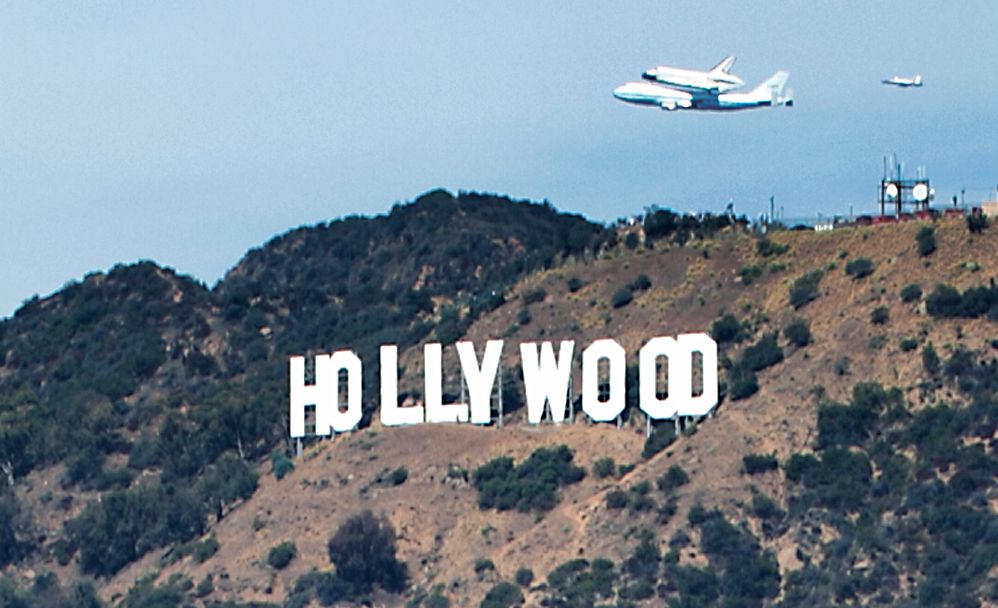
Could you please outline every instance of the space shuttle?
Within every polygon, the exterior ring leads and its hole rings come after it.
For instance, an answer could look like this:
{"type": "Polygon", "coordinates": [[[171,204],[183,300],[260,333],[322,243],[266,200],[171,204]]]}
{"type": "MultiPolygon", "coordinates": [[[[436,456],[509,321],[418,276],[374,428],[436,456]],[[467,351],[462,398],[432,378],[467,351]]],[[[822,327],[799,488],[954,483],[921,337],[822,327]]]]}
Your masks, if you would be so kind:
{"type": "Polygon", "coordinates": [[[701,71],[669,66],[658,66],[645,71],[641,76],[646,80],[662,84],[672,89],[694,94],[700,94],[705,93],[715,95],[740,87],[745,84],[743,80],[730,72],[735,60],[735,55],[729,55],[708,71],[701,71]]]}

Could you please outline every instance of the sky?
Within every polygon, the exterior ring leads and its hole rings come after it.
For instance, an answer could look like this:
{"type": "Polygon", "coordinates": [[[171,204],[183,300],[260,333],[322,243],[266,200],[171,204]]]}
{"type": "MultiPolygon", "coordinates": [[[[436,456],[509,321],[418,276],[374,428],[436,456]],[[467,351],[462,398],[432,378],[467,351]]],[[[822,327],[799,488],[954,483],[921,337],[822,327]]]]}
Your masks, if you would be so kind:
{"type": "Polygon", "coordinates": [[[885,154],[896,152],[910,174],[923,165],[941,205],[965,188],[967,203],[993,197],[998,181],[998,64],[994,62],[998,1],[878,1],[547,2],[538,0],[381,2],[5,2],[0,12],[0,319],[36,293],[43,297],[89,272],[148,258],[213,285],[250,249],[289,229],[352,214],[377,215],[430,189],[485,191],[542,201],[602,222],[639,213],[651,204],[683,211],[720,211],[732,201],[736,212],[755,217],[768,210],[771,195],[787,217],[873,212],[885,154]],[[754,86],[778,69],[788,69],[796,107],[732,113],[665,112],[614,101],[611,90],[659,63],[707,70],[729,53],[739,57],[732,71],[754,86]],[[903,90],[879,84],[885,77],[922,73],[925,87],[903,90]]]}

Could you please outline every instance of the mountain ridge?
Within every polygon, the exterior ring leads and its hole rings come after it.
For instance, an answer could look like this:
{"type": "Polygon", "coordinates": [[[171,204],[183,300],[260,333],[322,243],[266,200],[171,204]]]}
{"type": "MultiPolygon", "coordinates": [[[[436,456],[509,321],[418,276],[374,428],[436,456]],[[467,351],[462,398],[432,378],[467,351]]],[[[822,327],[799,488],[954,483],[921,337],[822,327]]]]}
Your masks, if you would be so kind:
{"type": "MultiPolygon", "coordinates": [[[[49,525],[41,547],[12,561],[58,572],[60,579],[72,578],[83,558],[65,544],[57,523],[95,514],[92,501],[98,493],[127,495],[141,485],[191,488],[191,498],[219,507],[202,513],[202,538],[218,539],[216,558],[161,561],[180,544],[168,537],[98,581],[102,596],[118,605],[144,606],[139,581],[151,570],[160,588],[188,595],[188,602],[293,602],[311,567],[329,572],[324,543],[349,514],[368,507],[384,513],[400,535],[399,553],[409,566],[411,586],[405,601],[426,603],[439,596],[462,605],[480,602],[527,563],[547,585],[527,584],[521,593],[528,605],[589,605],[557,584],[565,575],[582,587],[612,572],[609,595],[592,596],[626,605],[714,605],[725,598],[757,605],[872,602],[889,597],[898,606],[937,600],[989,606],[994,592],[979,569],[993,561],[995,446],[989,363],[991,321],[985,315],[963,318],[935,314],[947,294],[933,289],[940,276],[958,289],[956,297],[990,297],[972,290],[998,274],[996,242],[988,230],[978,235],[954,220],[838,230],[828,234],[779,230],[761,238],[707,218],[683,228],[683,217],[651,209],[642,224],[612,233],[584,224],[589,248],[559,247],[494,276],[509,277],[500,291],[479,280],[456,290],[452,274],[440,273],[447,286],[391,323],[392,331],[324,336],[295,323],[292,306],[346,304],[327,280],[292,303],[281,290],[255,292],[267,274],[239,263],[229,275],[253,279],[206,296],[190,285],[191,301],[157,306],[128,336],[159,327],[179,340],[163,340],[163,360],[136,392],[115,398],[88,385],[83,400],[72,376],[59,380],[45,358],[29,366],[17,390],[3,380],[20,374],[21,353],[9,347],[55,331],[37,321],[23,332],[1,324],[4,447],[24,403],[11,396],[30,386],[69,386],[82,413],[105,412],[80,427],[121,439],[15,477],[17,503],[49,525]],[[310,445],[294,470],[278,480],[267,473],[249,491],[220,483],[217,471],[237,480],[253,469],[268,473],[271,447],[289,448],[284,421],[286,356],[346,346],[369,352],[385,337],[399,341],[403,393],[419,398],[421,344],[504,337],[509,342],[570,338],[582,343],[613,336],[627,348],[629,365],[643,339],[691,331],[717,331],[727,314],[734,316],[736,339],[721,340],[725,397],[714,418],[687,422],[679,440],[643,457],[644,421],[632,400],[622,430],[599,424],[523,427],[515,360],[508,360],[507,428],[499,429],[426,425],[407,429],[382,429],[374,408],[367,408],[366,430],[310,445]],[[558,490],[562,500],[547,514],[499,512],[475,506],[475,470],[502,455],[524,463],[535,447],[567,444],[589,475],[558,490]],[[878,517],[873,538],[889,534],[890,522],[931,521],[923,535],[948,529],[934,519],[948,507],[923,496],[907,512],[883,504],[876,483],[895,469],[906,474],[882,484],[898,504],[913,505],[917,492],[941,491],[955,513],[981,530],[966,580],[940,583],[934,565],[966,557],[937,538],[933,551],[907,531],[909,554],[874,548],[856,536],[856,512],[842,506],[841,495],[878,517]],[[927,416],[964,418],[938,441],[947,452],[912,437],[927,416]],[[827,488],[822,474],[837,465],[871,469],[868,484],[827,488]],[[299,545],[287,571],[267,565],[267,548],[290,539],[299,545]],[[781,355],[762,364],[747,360],[774,334],[781,355]],[[169,582],[172,576],[215,586],[199,598],[169,582]],[[805,320],[811,337],[799,346],[783,334],[795,320],[805,320]],[[695,578],[716,581],[717,594],[702,597],[689,586],[695,578]],[[276,514],[282,503],[311,529],[304,537],[293,519],[276,514]],[[779,466],[748,475],[746,456],[779,466]],[[653,489],[678,466],[688,481],[653,489]],[[615,460],[615,473],[598,477],[602,457],[615,460]],[[757,393],[735,398],[746,380],[754,379],[757,393]],[[922,254],[925,229],[933,234],[933,251],[922,254]],[[816,271],[821,275],[811,292],[801,279],[816,271]],[[906,301],[904,290],[918,284],[920,294],[906,301]],[[889,458],[884,446],[895,446],[903,461],[889,458]],[[350,462],[357,470],[344,475],[339,462],[350,462]],[[430,323],[413,334],[413,318],[430,323]],[[642,569],[634,551],[656,567],[642,569]],[[401,483],[387,482],[399,468],[401,483]]],[[[365,261],[346,284],[361,287],[380,275],[365,261]]],[[[445,392],[458,392],[457,365],[445,354],[445,392]]],[[[368,295],[413,288],[388,275],[368,295]]],[[[146,310],[138,289],[122,298],[122,310],[146,310]]],[[[451,217],[461,198],[434,194],[451,217]]],[[[276,238],[285,247],[301,242],[301,229],[276,238]]],[[[368,299],[387,310],[402,310],[404,302],[368,299]]],[[[396,596],[374,595],[377,606],[402,602],[396,596]]],[[[498,198],[497,213],[522,210],[498,198]]],[[[407,277],[420,276],[423,265],[410,261],[407,277]]],[[[459,240],[462,256],[474,257],[468,241],[459,240]]],[[[143,268],[152,282],[167,271],[143,268]]],[[[503,250],[510,260],[526,247],[503,250]]],[[[113,310],[101,320],[122,321],[113,310]]],[[[447,257],[447,240],[434,250],[447,257]]]]}

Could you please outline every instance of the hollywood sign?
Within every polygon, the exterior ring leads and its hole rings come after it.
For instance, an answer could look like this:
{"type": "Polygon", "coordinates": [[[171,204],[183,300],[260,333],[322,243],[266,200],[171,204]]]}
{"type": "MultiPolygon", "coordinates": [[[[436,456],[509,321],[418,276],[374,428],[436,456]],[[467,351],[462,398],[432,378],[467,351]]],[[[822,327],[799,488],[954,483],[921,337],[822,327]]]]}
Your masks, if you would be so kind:
{"type": "MultiPolygon", "coordinates": [[[[420,405],[400,406],[398,398],[398,347],[390,344],[380,346],[380,416],[382,424],[390,426],[453,422],[489,424],[493,421],[491,399],[503,350],[503,340],[488,340],[480,362],[472,342],[456,342],[463,380],[467,387],[467,402],[443,403],[442,344],[430,343],[424,345],[424,400],[420,405]]],[[[651,338],[639,351],[639,406],[651,420],[708,415],[718,402],[717,343],[706,333],[651,338]],[[658,363],[663,357],[668,363],[668,392],[661,398],[657,383],[658,363]],[[693,389],[693,353],[701,353],[702,389],[696,396],[693,389]]],[[[306,406],[315,405],[315,435],[355,430],[362,418],[362,361],[352,350],[315,355],[314,384],[306,384],[304,356],[290,357],[290,435],[296,438],[305,436],[306,406]],[[344,370],[346,374],[346,407],[342,410],[340,396],[340,374],[344,370]]],[[[539,424],[546,412],[554,423],[564,422],[569,406],[575,341],[561,341],[557,355],[551,341],[520,343],[520,352],[528,422],[539,424]]],[[[626,404],[626,352],[613,338],[593,341],[582,353],[582,410],[595,422],[614,421],[624,411],[626,404]],[[600,391],[600,365],[605,359],[608,376],[607,390],[600,391]]]]}

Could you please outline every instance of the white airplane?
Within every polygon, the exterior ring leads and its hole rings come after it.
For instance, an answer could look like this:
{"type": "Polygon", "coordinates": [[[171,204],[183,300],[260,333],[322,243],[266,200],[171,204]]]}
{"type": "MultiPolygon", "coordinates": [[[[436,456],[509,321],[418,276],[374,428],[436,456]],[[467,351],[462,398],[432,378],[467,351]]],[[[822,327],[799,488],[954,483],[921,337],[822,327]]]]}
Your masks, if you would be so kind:
{"type": "Polygon", "coordinates": [[[718,64],[706,72],[665,66],[659,66],[645,71],[641,76],[646,80],[657,82],[674,89],[691,93],[705,93],[719,94],[745,85],[743,80],[729,72],[735,61],[735,56],[731,55],[725,58],[718,64]]]}
{"type": "Polygon", "coordinates": [[[790,73],[783,71],[778,71],[754,89],[745,93],[695,94],[647,82],[629,82],[615,89],[612,94],[617,99],[630,104],[654,106],[664,110],[681,110],[731,111],[771,106],[793,106],[793,92],[785,86],[790,73]]]}
{"type": "Polygon", "coordinates": [[[884,84],[897,86],[902,88],[915,87],[920,87],[924,85],[920,74],[916,74],[914,77],[910,78],[898,76],[896,75],[888,79],[883,80],[882,83],[884,84]]]}

